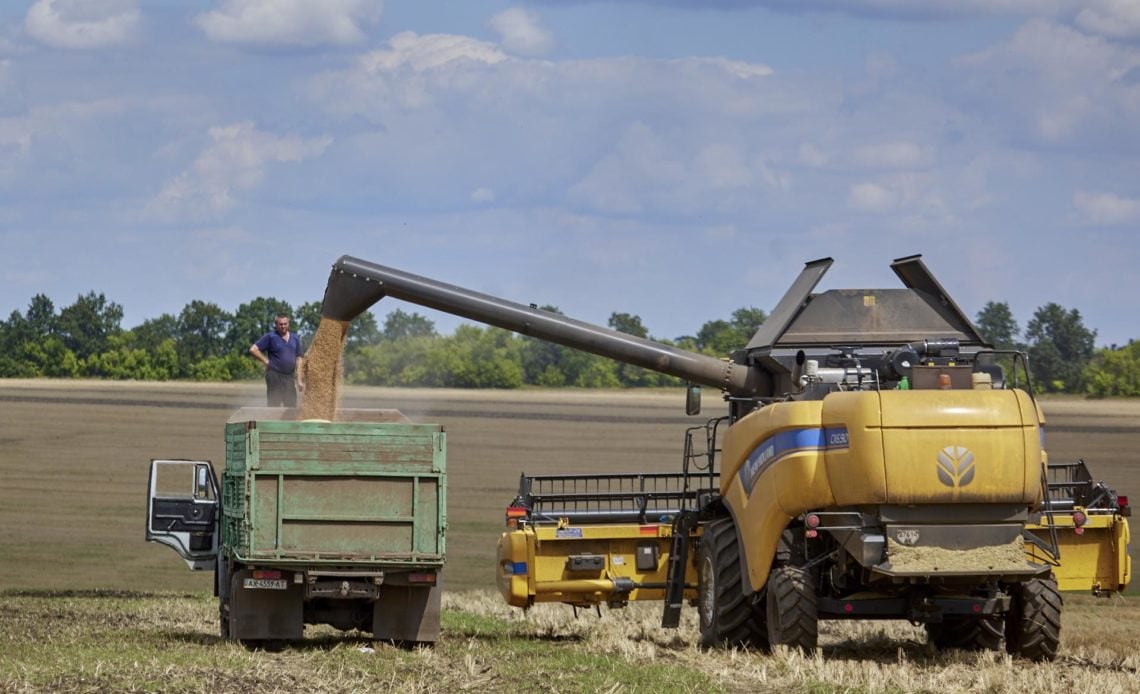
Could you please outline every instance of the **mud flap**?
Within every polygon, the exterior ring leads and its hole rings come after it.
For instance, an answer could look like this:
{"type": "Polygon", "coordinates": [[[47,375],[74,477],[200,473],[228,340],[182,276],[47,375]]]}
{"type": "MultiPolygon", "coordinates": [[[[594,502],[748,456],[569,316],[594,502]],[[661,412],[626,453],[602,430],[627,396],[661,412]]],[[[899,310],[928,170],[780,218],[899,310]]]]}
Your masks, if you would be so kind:
{"type": "Polygon", "coordinates": [[[390,586],[380,586],[380,595],[374,606],[373,629],[374,638],[378,640],[403,642],[432,643],[438,641],[440,630],[441,590],[439,586],[428,587],[390,586]]]}
{"type": "Polygon", "coordinates": [[[303,636],[303,585],[286,580],[284,589],[254,588],[244,588],[245,579],[252,578],[252,570],[244,569],[234,573],[230,586],[229,634],[231,639],[246,640],[300,640],[303,636]]]}

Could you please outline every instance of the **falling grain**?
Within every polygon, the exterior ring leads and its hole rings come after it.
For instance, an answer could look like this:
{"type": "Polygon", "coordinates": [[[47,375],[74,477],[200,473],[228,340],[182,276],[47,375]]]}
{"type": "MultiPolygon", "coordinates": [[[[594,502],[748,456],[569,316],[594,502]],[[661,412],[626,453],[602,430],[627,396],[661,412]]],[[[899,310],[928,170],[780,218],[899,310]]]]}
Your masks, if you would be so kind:
{"type": "Polygon", "coordinates": [[[305,388],[300,413],[300,419],[312,419],[335,420],[339,403],[339,389],[343,367],[343,349],[349,322],[322,317],[312,343],[304,358],[305,388]]]}

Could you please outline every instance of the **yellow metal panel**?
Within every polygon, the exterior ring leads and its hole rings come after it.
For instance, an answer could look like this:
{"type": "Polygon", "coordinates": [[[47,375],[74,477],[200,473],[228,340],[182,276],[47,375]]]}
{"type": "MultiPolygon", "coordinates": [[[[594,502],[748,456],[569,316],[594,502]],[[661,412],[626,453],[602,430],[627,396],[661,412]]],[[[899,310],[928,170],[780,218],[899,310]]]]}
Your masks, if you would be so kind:
{"type": "Polygon", "coordinates": [[[821,416],[823,401],[782,403],[763,408],[742,418],[727,431],[723,445],[722,490],[726,504],[731,510],[744,539],[742,546],[748,567],[749,581],[754,591],[760,589],[766,580],[779,538],[790,519],[807,509],[832,506],[836,503],[829,480],[818,438],[815,447],[798,450],[794,447],[767,450],[769,442],[781,434],[804,430],[816,431],[822,436],[821,416]],[[743,480],[750,477],[746,463],[751,455],[761,473],[750,491],[743,480]]]}
{"type": "MultiPolygon", "coordinates": [[[[548,526],[528,527],[502,534],[499,544],[499,589],[510,605],[525,606],[538,602],[560,602],[583,605],[632,600],[664,600],[672,532],[671,526],[663,524],[629,525],[612,525],[548,526]],[[568,560],[572,555],[600,555],[605,562],[597,571],[570,571],[568,560]],[[638,548],[651,545],[657,548],[658,559],[653,569],[639,570],[636,565],[638,548]],[[624,581],[636,584],[658,584],[622,592],[616,582],[624,581]],[[525,570],[525,575],[510,572],[525,570]]],[[[686,567],[686,583],[695,585],[697,578],[695,568],[690,560],[686,567]]],[[[684,592],[687,600],[696,598],[695,589],[684,592]]]]}
{"type": "Polygon", "coordinates": [[[532,603],[533,592],[530,586],[529,569],[533,554],[534,534],[521,530],[504,532],[499,539],[497,551],[498,560],[496,572],[498,589],[508,604],[518,607],[526,607],[532,603]],[[522,572],[518,571],[515,567],[522,567],[522,572]]]}
{"type": "Polygon", "coordinates": [[[1040,485],[1040,452],[1037,443],[1027,452],[1028,441],[1038,438],[1035,411],[1024,411],[1014,391],[979,391],[888,391],[881,394],[884,456],[887,462],[887,494],[891,503],[1030,503],[1037,499],[1040,485]]]}
{"type": "MultiPolygon", "coordinates": [[[[1109,515],[1090,515],[1081,534],[1077,534],[1070,513],[1054,514],[1053,525],[1057,530],[1057,539],[1061,556],[1060,565],[1052,568],[1060,589],[1067,591],[1123,591],[1130,582],[1131,568],[1128,554],[1129,526],[1125,519],[1109,515]]],[[[1048,518],[1043,517],[1041,525],[1028,525],[1028,529],[1047,543],[1051,541],[1048,518]]],[[[1027,544],[1028,559],[1037,563],[1047,563],[1043,552],[1027,544]]]]}
{"type": "Polygon", "coordinates": [[[878,392],[846,392],[829,394],[823,401],[822,422],[826,428],[847,427],[848,448],[829,449],[825,455],[827,474],[837,505],[881,504],[887,502],[886,465],[884,458],[881,428],[882,422],[878,392]]]}

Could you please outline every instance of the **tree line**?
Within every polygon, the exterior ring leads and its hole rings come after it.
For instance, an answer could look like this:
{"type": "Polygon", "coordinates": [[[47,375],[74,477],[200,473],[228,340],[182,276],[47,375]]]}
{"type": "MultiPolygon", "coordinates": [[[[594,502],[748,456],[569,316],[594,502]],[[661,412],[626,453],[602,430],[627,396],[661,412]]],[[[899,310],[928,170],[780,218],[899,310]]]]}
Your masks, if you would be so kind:
{"type": "MultiPolygon", "coordinates": [[[[123,308],[100,293],[90,292],[57,311],[51,299],[41,293],[33,297],[25,311],[14,310],[0,325],[0,377],[104,378],[109,379],[225,381],[257,379],[262,366],[248,356],[248,346],[271,328],[276,313],[291,315],[294,329],[308,345],[320,321],[320,302],[313,301],[294,307],[278,298],[258,297],[230,312],[213,303],[193,300],[177,314],[164,314],[128,329],[122,328],[123,308]]],[[[353,384],[419,387],[514,388],[525,386],[601,388],[677,386],[680,379],[492,327],[461,325],[452,334],[440,334],[428,317],[395,309],[380,322],[368,311],[352,321],[344,354],[344,379],[353,384]]],[[[1005,302],[989,302],[976,316],[977,327],[996,348],[1027,352],[1035,385],[1040,391],[1140,396],[1140,342],[1123,347],[1095,348],[1096,332],[1085,327],[1078,311],[1050,303],[1038,309],[1023,331],[1005,302]]],[[[606,323],[612,329],[716,357],[725,357],[744,346],[767,316],[760,308],[742,307],[725,319],[709,320],[695,334],[669,339],[651,336],[638,315],[614,312],[606,323]]],[[[544,310],[560,313],[556,306],[543,306],[544,310]]]]}

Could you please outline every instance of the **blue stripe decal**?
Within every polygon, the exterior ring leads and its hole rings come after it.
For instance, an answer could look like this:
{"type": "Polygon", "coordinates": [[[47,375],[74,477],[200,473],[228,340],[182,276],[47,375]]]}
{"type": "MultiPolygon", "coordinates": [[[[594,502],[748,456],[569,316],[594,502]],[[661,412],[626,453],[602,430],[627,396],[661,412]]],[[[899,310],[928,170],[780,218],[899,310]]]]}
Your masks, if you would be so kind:
{"type": "Polygon", "coordinates": [[[515,562],[510,566],[512,575],[527,575],[527,566],[526,562],[515,562]]]}
{"type": "Polygon", "coordinates": [[[763,472],[775,463],[791,454],[808,451],[823,451],[848,449],[849,443],[847,427],[840,427],[795,429],[779,433],[757,444],[739,470],[739,479],[745,490],[746,495],[750,495],[757,480],[763,472]]]}

